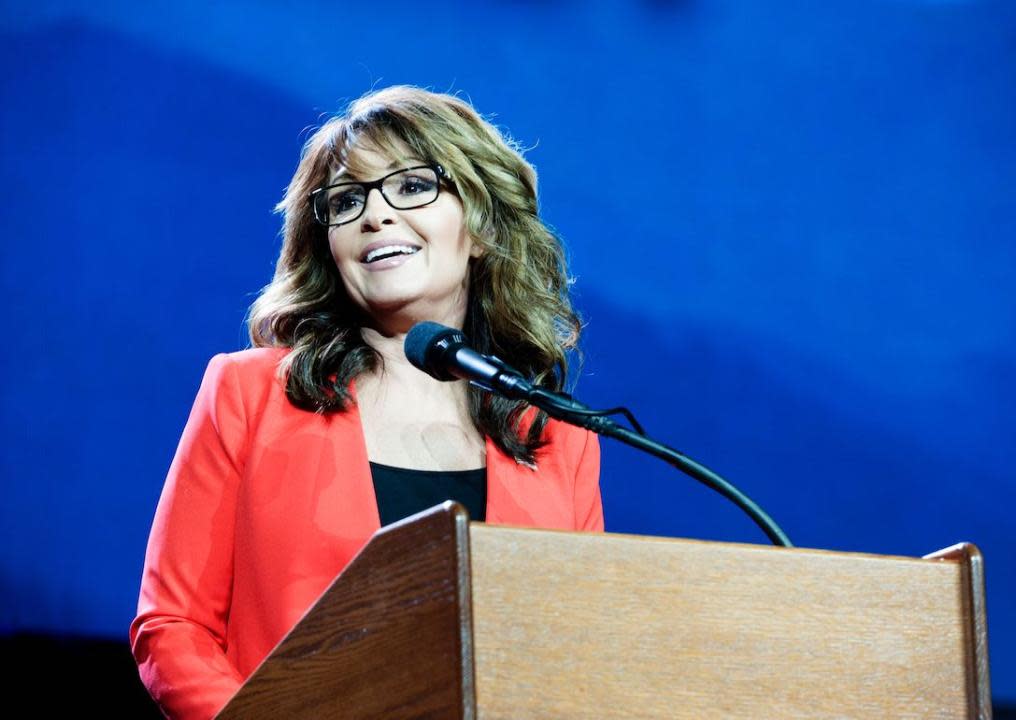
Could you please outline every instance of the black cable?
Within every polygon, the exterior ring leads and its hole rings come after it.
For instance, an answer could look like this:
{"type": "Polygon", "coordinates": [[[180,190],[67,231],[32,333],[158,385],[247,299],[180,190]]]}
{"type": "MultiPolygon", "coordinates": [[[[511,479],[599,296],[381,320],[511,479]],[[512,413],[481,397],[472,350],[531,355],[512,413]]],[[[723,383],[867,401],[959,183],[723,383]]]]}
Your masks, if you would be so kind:
{"type": "Polygon", "coordinates": [[[608,436],[658,457],[727,498],[743,510],[767,536],[774,545],[794,547],[788,537],[775,521],[756,503],[736,487],[708,468],[680,452],[646,436],[629,411],[623,410],[636,431],[621,426],[604,416],[613,411],[594,411],[569,397],[557,394],[542,388],[534,388],[528,399],[530,403],[544,410],[551,416],[586,428],[599,434],[608,436]]]}
{"type": "Polygon", "coordinates": [[[679,452],[649,438],[632,414],[623,407],[600,411],[592,410],[564,393],[558,393],[536,386],[518,372],[496,357],[483,355],[468,346],[468,340],[460,330],[431,322],[422,322],[414,326],[407,336],[404,345],[406,355],[412,364],[439,380],[465,379],[486,390],[514,399],[522,399],[547,412],[550,416],[616,439],[660,458],[731,500],[750,516],[774,544],[791,547],[790,541],[779,527],[758,505],[722,477],[679,452]],[[623,412],[635,430],[624,428],[605,416],[623,412]]]}
{"type": "Polygon", "coordinates": [[[562,393],[555,393],[539,387],[535,387],[529,399],[532,403],[532,396],[538,396],[556,404],[564,412],[570,412],[577,416],[600,417],[618,414],[623,414],[638,434],[644,436],[646,432],[631,412],[625,407],[621,406],[604,410],[593,410],[576,401],[569,395],[562,393]],[[566,400],[567,404],[560,401],[566,400]]]}

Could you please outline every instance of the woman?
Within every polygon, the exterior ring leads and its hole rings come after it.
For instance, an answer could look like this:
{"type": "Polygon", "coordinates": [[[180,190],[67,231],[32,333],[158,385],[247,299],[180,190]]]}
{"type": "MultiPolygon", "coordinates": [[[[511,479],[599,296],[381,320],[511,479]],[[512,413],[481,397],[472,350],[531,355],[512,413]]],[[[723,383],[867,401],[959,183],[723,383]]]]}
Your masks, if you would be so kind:
{"type": "Polygon", "coordinates": [[[144,683],[165,712],[173,717],[210,717],[221,707],[381,525],[451,497],[466,504],[472,518],[494,523],[576,530],[603,530],[597,439],[585,431],[558,423],[516,401],[493,397],[463,382],[440,383],[408,364],[401,348],[407,331],[422,319],[464,329],[478,351],[495,355],[555,390],[565,383],[566,352],[577,344],[580,327],[567,299],[568,282],[559,241],[537,218],[536,173],[513,146],[461,99],[409,87],[394,87],[365,96],[311,136],[283,201],[284,241],[274,279],[254,304],[249,321],[253,349],[212,358],[168,476],[150,536],[137,617],[131,627],[131,643],[144,683]]]}

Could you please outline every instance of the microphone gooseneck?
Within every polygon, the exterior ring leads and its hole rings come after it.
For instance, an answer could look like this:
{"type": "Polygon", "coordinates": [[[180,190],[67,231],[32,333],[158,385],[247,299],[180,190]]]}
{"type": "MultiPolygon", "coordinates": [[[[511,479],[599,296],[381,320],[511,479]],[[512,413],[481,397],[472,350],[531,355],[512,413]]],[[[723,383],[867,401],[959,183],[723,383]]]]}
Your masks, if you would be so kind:
{"type": "Polygon", "coordinates": [[[729,499],[749,515],[775,545],[793,547],[789,538],[764,510],[737,488],[719,475],[676,450],[648,437],[631,414],[624,408],[593,410],[567,395],[534,385],[517,371],[496,357],[484,355],[469,347],[468,340],[462,331],[432,322],[420,322],[411,329],[404,342],[405,355],[413,365],[435,378],[444,381],[463,379],[486,390],[513,399],[521,399],[542,410],[552,417],[615,439],[656,456],[729,499]],[[636,430],[619,425],[606,416],[623,411],[636,430]]]}

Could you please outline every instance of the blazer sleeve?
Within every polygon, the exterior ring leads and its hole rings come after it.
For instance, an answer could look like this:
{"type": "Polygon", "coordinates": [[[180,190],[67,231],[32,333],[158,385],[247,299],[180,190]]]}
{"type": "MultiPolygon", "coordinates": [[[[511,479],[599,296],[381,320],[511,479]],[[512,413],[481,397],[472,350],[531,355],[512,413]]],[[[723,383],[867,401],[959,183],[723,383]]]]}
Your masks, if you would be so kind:
{"type": "Polygon", "coordinates": [[[130,628],[130,643],[144,684],[167,717],[192,719],[213,717],[242,684],[242,677],[226,656],[226,627],[231,599],[236,496],[246,454],[247,422],[235,365],[226,355],[218,355],[210,361],[174,458],[155,515],[147,549],[137,615],[130,628]]]}
{"type": "Polygon", "coordinates": [[[600,470],[600,451],[598,435],[589,431],[585,431],[582,449],[576,468],[574,501],[575,511],[575,526],[577,530],[604,531],[604,520],[599,480],[600,470]]]}

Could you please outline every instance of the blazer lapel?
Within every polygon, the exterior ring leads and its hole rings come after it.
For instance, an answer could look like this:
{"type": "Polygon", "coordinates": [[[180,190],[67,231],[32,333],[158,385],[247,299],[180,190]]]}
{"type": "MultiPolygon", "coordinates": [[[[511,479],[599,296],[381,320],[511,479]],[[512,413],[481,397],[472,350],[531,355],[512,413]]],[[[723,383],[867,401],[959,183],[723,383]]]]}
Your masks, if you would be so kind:
{"type": "Polygon", "coordinates": [[[535,520],[530,511],[526,509],[525,482],[536,471],[532,468],[519,463],[505,454],[487,436],[486,440],[487,492],[486,523],[497,524],[530,526],[535,524],[535,520]]]}
{"type": "Polygon", "coordinates": [[[336,456],[342,458],[344,467],[340,470],[349,478],[344,484],[345,491],[341,506],[344,510],[346,526],[354,525],[359,533],[366,532],[368,537],[380,527],[380,523],[376,497],[357,398],[355,383],[351,381],[349,388],[352,399],[349,407],[343,411],[327,416],[332,419],[333,428],[331,436],[336,446],[336,456]]]}

